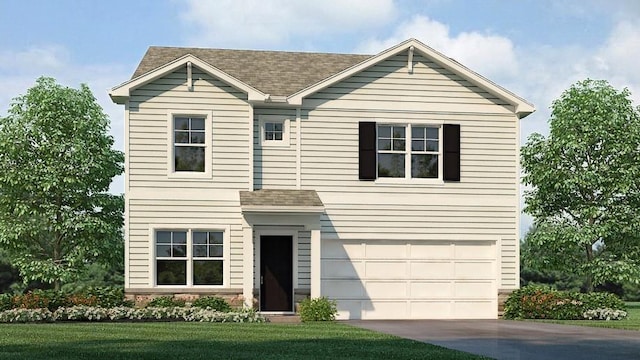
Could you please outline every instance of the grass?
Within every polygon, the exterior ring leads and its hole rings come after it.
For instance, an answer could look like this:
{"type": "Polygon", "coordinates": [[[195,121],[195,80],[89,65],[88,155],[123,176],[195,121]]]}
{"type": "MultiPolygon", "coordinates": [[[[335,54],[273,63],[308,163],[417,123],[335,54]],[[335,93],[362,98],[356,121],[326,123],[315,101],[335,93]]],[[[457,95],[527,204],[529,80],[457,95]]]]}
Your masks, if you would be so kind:
{"type": "Polygon", "coordinates": [[[389,360],[394,359],[482,359],[477,356],[428,344],[399,338],[337,323],[281,324],[252,324],[154,322],[150,323],[57,323],[35,324],[0,324],[0,359],[158,359],[205,359],[212,358],[235,359],[365,359],[372,358],[389,360]]]}
{"type": "Polygon", "coordinates": [[[538,320],[540,321],[560,324],[596,327],[623,329],[640,331],[640,302],[627,302],[627,309],[628,315],[626,319],[613,321],[591,320],[538,320]]]}

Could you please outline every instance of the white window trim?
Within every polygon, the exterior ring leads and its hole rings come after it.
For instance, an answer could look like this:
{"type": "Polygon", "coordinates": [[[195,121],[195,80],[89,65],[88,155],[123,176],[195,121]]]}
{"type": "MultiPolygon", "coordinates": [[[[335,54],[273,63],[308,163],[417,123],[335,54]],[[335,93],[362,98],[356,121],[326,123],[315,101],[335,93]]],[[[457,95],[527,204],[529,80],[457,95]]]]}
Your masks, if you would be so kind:
{"type": "Polygon", "coordinates": [[[212,175],[212,134],[213,130],[212,115],[212,111],[176,111],[170,110],[167,114],[167,160],[168,178],[195,178],[210,179],[212,175]],[[174,117],[205,117],[205,172],[175,171],[174,166],[174,117]]]}
{"type": "Polygon", "coordinates": [[[286,147],[290,146],[290,120],[288,117],[279,115],[258,115],[259,123],[259,131],[260,141],[261,147],[286,147]],[[280,122],[283,124],[283,140],[265,140],[265,123],[280,122]]]}
{"type": "Polygon", "coordinates": [[[379,177],[377,173],[379,167],[376,165],[376,178],[375,183],[386,184],[397,184],[404,185],[409,184],[444,185],[443,174],[443,121],[430,121],[426,122],[414,121],[411,122],[385,119],[383,120],[376,119],[376,162],[379,153],[378,144],[378,127],[387,125],[396,126],[405,126],[405,151],[403,152],[405,156],[405,177],[400,178],[386,177],[379,177]],[[410,173],[411,171],[411,126],[430,127],[438,127],[438,134],[439,138],[438,145],[438,178],[412,178],[410,173]]]}
{"type": "Polygon", "coordinates": [[[176,289],[183,289],[190,288],[197,289],[201,288],[203,289],[230,288],[230,226],[216,226],[196,224],[175,224],[151,224],[149,227],[149,284],[153,287],[167,289],[175,288],[176,289]],[[155,235],[157,231],[187,231],[187,285],[158,285],[156,274],[156,240],[155,235]],[[193,285],[193,273],[192,267],[193,261],[192,250],[192,233],[195,231],[208,231],[210,232],[219,231],[223,232],[223,285],[193,285]]]}

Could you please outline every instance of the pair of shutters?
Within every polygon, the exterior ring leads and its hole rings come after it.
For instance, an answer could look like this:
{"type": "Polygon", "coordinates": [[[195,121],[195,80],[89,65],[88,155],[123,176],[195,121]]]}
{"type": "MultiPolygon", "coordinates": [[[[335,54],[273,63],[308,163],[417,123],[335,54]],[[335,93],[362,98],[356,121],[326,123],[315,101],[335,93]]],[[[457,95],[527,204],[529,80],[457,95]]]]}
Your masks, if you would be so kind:
{"type": "MultiPolygon", "coordinates": [[[[376,131],[376,122],[359,122],[359,176],[360,180],[375,180],[377,175],[377,161],[376,144],[377,140],[376,131]]],[[[443,158],[443,180],[448,181],[460,181],[460,125],[454,124],[445,124],[443,127],[443,147],[444,151],[443,158]]]]}

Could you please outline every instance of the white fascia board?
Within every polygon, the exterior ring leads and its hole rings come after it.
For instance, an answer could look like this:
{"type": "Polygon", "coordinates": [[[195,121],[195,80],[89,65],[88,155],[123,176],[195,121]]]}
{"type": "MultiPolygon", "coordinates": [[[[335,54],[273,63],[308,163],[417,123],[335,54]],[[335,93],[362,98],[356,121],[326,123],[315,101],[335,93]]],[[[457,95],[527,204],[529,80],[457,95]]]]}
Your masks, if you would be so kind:
{"type": "Polygon", "coordinates": [[[109,95],[114,103],[122,104],[127,101],[131,92],[135,89],[164,76],[178,68],[190,62],[195,66],[226,83],[248,94],[248,101],[265,101],[269,96],[221,70],[209,64],[190,54],[186,55],[166,64],[117,86],[111,89],[109,95]]]}
{"type": "Polygon", "coordinates": [[[288,213],[292,214],[299,213],[323,213],[325,210],[325,208],[321,206],[286,206],[288,207],[280,206],[242,206],[241,208],[243,213],[258,213],[262,214],[267,213],[288,213]]]}
{"type": "Polygon", "coordinates": [[[535,108],[532,104],[520,97],[482,76],[463,65],[415,39],[409,39],[397,45],[385,50],[374,56],[366,60],[300,91],[288,97],[289,104],[301,106],[303,98],[337,83],[353,75],[402,52],[408,51],[412,48],[426,57],[459,75],[478,86],[491,93],[505,100],[514,106],[515,112],[520,119],[534,112],[535,108]]]}

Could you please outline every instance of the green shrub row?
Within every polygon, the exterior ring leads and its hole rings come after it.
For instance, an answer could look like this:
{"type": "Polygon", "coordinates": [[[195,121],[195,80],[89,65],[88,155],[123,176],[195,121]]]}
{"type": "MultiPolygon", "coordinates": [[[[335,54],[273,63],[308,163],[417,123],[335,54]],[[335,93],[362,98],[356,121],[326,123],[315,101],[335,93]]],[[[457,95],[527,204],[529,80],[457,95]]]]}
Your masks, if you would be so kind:
{"type": "Polygon", "coordinates": [[[72,307],[61,307],[53,311],[46,308],[31,309],[17,308],[0,312],[0,323],[54,322],[59,321],[169,321],[205,322],[265,322],[265,318],[251,310],[242,310],[234,312],[222,312],[194,307],[148,307],[144,308],[116,307],[109,308],[86,306],[76,306],[72,307]]]}
{"type": "Polygon", "coordinates": [[[626,317],[626,308],[624,302],[612,293],[583,293],[559,291],[543,285],[529,285],[513,292],[505,302],[504,317],[508,319],[540,319],[573,320],[589,318],[597,319],[602,318],[601,313],[610,314],[615,311],[615,316],[604,316],[604,319],[617,319],[626,317]]]}
{"type": "MultiPolygon", "coordinates": [[[[204,296],[195,300],[191,303],[191,307],[193,307],[223,312],[231,312],[232,308],[226,300],[220,297],[214,296],[204,296]]],[[[186,306],[186,300],[175,298],[172,296],[161,296],[153,299],[147,304],[147,307],[182,307],[186,306]]]]}
{"type": "Polygon", "coordinates": [[[61,307],[84,306],[104,307],[105,308],[123,306],[133,306],[132,302],[125,300],[123,289],[118,287],[104,287],[100,288],[90,288],[78,293],[68,293],[63,291],[49,290],[33,290],[23,294],[14,295],[10,294],[0,294],[0,311],[2,311],[19,308],[26,309],[37,309],[44,308],[53,311],[61,307]]]}
{"type": "Polygon", "coordinates": [[[299,313],[300,317],[303,322],[316,321],[334,321],[337,313],[336,300],[330,300],[324,296],[319,298],[306,298],[299,303],[299,313]]]}

